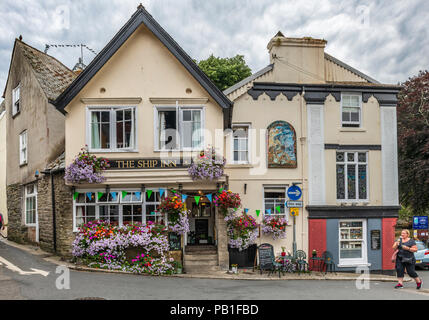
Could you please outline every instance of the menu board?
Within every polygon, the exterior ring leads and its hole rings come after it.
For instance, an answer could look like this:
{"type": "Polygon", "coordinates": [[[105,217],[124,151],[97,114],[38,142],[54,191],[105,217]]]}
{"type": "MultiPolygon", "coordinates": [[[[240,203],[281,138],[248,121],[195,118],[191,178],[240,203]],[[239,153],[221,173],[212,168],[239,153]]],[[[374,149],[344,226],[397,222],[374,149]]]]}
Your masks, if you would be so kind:
{"type": "Polygon", "coordinates": [[[273,260],[274,256],[273,252],[273,247],[271,244],[265,243],[266,244],[261,244],[258,248],[258,253],[260,270],[271,270],[273,267],[273,260]]]}
{"type": "Polygon", "coordinates": [[[172,232],[171,232],[167,234],[169,235],[168,236],[170,251],[176,251],[181,250],[181,236],[176,233],[172,232]]]}
{"type": "Polygon", "coordinates": [[[374,250],[379,250],[381,247],[381,231],[379,230],[371,230],[371,249],[374,250]]]}

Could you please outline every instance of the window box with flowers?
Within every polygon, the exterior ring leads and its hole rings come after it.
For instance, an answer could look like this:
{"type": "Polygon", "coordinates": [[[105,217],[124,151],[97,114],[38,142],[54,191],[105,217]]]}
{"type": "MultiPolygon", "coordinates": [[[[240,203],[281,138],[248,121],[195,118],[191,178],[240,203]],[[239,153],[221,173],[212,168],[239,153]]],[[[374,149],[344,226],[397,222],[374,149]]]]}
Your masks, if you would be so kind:
{"type": "Polygon", "coordinates": [[[65,170],[65,179],[67,183],[75,184],[84,182],[91,183],[101,183],[106,180],[102,173],[110,166],[109,161],[105,158],[101,157],[97,158],[96,156],[89,154],[89,153],[86,147],[81,149],[81,151],[78,155],[73,161],[65,170]]]}
{"type": "Polygon", "coordinates": [[[282,217],[266,215],[263,220],[262,223],[262,230],[263,234],[268,235],[272,235],[273,240],[282,239],[286,238],[286,226],[288,225],[286,219],[282,218],[282,217]]]}
{"type": "Polygon", "coordinates": [[[216,154],[215,148],[211,147],[205,150],[200,152],[199,156],[194,160],[188,169],[188,172],[192,179],[193,180],[214,180],[218,179],[223,175],[226,162],[226,160],[223,156],[216,154]]]}

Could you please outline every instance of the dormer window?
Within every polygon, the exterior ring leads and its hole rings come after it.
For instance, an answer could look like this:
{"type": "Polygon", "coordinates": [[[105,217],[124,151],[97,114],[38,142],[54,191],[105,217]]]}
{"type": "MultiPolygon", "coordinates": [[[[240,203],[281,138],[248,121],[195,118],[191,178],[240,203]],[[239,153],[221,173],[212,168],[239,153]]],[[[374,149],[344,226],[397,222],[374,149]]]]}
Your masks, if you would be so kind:
{"type": "Polygon", "coordinates": [[[361,95],[355,94],[342,94],[341,104],[342,120],[342,127],[361,127],[361,112],[362,100],[361,95]]]}
{"type": "Polygon", "coordinates": [[[14,89],[12,91],[12,116],[14,116],[20,112],[20,85],[19,85],[14,89]]]}

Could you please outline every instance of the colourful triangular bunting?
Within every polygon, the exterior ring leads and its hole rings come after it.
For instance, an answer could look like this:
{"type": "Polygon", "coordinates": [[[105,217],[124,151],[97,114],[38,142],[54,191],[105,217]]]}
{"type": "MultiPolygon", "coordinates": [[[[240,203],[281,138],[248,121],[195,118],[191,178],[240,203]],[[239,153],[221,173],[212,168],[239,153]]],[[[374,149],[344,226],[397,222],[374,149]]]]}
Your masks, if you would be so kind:
{"type": "Polygon", "coordinates": [[[212,194],[207,194],[206,197],[210,200],[208,201],[212,202],[212,194]]]}
{"type": "Polygon", "coordinates": [[[260,214],[260,210],[256,210],[256,214],[258,218],[260,214]]]}
{"type": "Polygon", "coordinates": [[[127,191],[122,191],[122,198],[126,197],[128,193],[127,191]]]}
{"type": "Polygon", "coordinates": [[[97,195],[97,200],[101,200],[99,199],[105,194],[102,192],[98,192],[97,195]]]}
{"type": "Polygon", "coordinates": [[[161,199],[165,191],[165,189],[161,188],[160,187],[159,192],[161,199]]]}
{"type": "Polygon", "coordinates": [[[154,191],[149,189],[147,190],[146,191],[148,199],[150,199],[151,196],[153,192],[154,191]]]}
{"type": "Polygon", "coordinates": [[[78,192],[74,192],[73,196],[73,200],[76,200],[79,194],[78,192]]]}
{"type": "Polygon", "coordinates": [[[198,205],[201,197],[199,196],[194,196],[194,198],[196,202],[197,206],[198,205]]]}

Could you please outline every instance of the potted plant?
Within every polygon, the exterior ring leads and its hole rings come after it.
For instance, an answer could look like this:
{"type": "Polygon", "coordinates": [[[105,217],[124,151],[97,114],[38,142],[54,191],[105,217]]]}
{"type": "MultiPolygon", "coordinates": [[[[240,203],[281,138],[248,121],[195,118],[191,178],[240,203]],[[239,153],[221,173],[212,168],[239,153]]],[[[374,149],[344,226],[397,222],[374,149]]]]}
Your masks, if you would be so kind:
{"type": "Polygon", "coordinates": [[[284,239],[286,236],[286,226],[288,225],[286,219],[282,217],[273,216],[269,215],[266,215],[263,220],[262,223],[262,230],[263,234],[272,235],[273,240],[280,239],[284,239]]]}
{"type": "Polygon", "coordinates": [[[220,211],[224,216],[225,218],[229,218],[233,216],[235,212],[231,210],[238,209],[241,205],[241,200],[239,195],[240,194],[231,192],[231,190],[222,190],[222,191],[215,195],[213,199],[213,203],[214,203],[216,207],[218,207],[220,211]]]}
{"type": "Polygon", "coordinates": [[[231,272],[235,274],[238,274],[238,264],[232,264],[231,267],[231,272]]]}
{"type": "Polygon", "coordinates": [[[188,170],[189,174],[193,180],[212,180],[220,178],[224,172],[224,168],[226,160],[223,156],[217,155],[213,147],[210,147],[204,151],[201,151],[197,159],[193,161],[188,170]]]}
{"type": "Polygon", "coordinates": [[[314,248],[312,251],[312,257],[316,257],[317,256],[317,252],[314,248]]]}
{"type": "Polygon", "coordinates": [[[281,247],[282,249],[281,256],[284,257],[286,256],[286,252],[285,247],[281,247]]]}
{"type": "Polygon", "coordinates": [[[183,235],[189,231],[189,222],[188,215],[189,213],[186,209],[185,205],[178,193],[175,193],[171,196],[169,196],[162,199],[156,211],[168,216],[169,226],[169,230],[178,234],[183,235]]]}
{"type": "Polygon", "coordinates": [[[233,218],[227,221],[227,230],[229,238],[229,246],[232,248],[236,248],[240,251],[247,249],[250,245],[254,244],[258,235],[258,226],[255,219],[251,216],[244,213],[242,215],[233,218]]]}

